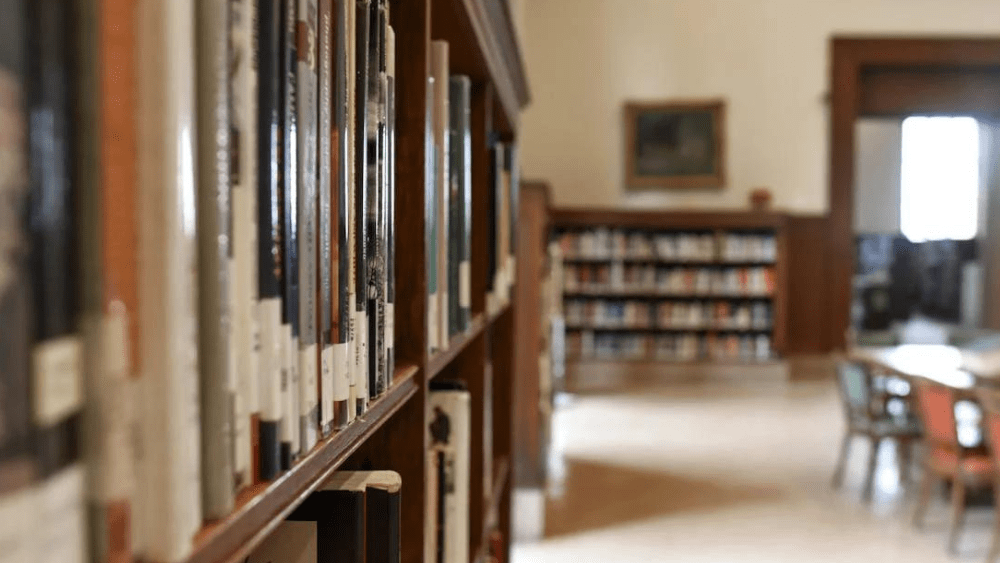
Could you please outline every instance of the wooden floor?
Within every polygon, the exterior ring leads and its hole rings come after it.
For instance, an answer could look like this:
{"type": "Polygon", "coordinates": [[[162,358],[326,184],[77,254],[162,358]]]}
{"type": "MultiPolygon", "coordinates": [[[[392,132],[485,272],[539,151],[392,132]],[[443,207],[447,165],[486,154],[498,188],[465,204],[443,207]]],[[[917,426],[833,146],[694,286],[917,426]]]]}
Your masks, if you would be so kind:
{"type": "Polygon", "coordinates": [[[839,402],[832,382],[760,382],[663,385],[614,394],[576,396],[556,417],[553,437],[565,463],[554,462],[555,482],[546,507],[545,540],[515,546],[514,563],[553,563],[678,561],[689,562],[763,561],[900,562],[982,561],[994,518],[990,506],[971,509],[959,559],[949,558],[945,552],[948,512],[943,494],[932,504],[924,532],[910,527],[915,485],[906,490],[897,479],[893,447],[882,448],[875,501],[871,507],[860,503],[860,487],[869,445],[859,439],[854,445],[845,489],[833,492],[828,485],[843,426],[839,402]]]}

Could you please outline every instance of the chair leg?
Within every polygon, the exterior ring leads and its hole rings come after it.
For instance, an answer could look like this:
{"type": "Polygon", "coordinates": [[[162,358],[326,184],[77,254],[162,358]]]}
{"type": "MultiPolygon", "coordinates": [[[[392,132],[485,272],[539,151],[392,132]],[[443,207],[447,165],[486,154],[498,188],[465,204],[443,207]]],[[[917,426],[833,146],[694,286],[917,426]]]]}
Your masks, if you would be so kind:
{"type": "Polygon", "coordinates": [[[866,477],[863,490],[863,500],[867,502],[871,500],[874,486],[874,480],[878,459],[878,454],[881,443],[881,438],[875,437],[871,437],[871,449],[866,477]]]}
{"type": "Polygon", "coordinates": [[[933,491],[933,487],[935,480],[935,475],[929,470],[925,468],[922,479],[920,491],[918,499],[917,507],[914,513],[913,525],[918,529],[922,528],[927,508],[929,504],[930,498],[933,491]]]}
{"type": "Polygon", "coordinates": [[[911,468],[912,464],[912,441],[908,438],[901,438],[897,440],[898,448],[899,478],[900,484],[907,485],[910,483],[912,476],[911,468]]]}
{"type": "Polygon", "coordinates": [[[957,553],[958,542],[961,529],[964,523],[965,499],[965,484],[963,476],[960,472],[954,477],[952,485],[952,521],[948,547],[950,553],[955,554],[957,553]]]}
{"type": "Polygon", "coordinates": [[[842,440],[839,455],[834,474],[832,478],[831,487],[835,489],[840,487],[843,482],[844,473],[847,460],[849,454],[852,436],[851,432],[846,432],[842,440]]]}

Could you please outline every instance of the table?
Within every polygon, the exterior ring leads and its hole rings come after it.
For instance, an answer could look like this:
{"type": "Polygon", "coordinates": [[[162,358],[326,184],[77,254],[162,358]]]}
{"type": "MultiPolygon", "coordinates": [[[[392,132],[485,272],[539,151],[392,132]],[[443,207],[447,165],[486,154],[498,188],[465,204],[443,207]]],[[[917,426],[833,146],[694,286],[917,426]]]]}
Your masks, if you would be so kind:
{"type": "Polygon", "coordinates": [[[921,378],[933,381],[960,391],[970,392],[977,386],[1000,387],[1000,350],[972,350],[943,345],[919,345],[913,344],[888,347],[854,347],[847,352],[847,359],[909,378],[921,378]]]}

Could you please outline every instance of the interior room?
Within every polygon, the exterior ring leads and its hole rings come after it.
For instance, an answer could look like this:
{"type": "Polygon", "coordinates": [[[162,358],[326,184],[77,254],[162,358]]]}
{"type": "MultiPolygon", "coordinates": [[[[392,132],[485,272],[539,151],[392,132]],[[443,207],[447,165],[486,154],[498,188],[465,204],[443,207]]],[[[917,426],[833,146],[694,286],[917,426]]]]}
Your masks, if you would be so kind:
{"type": "Polygon", "coordinates": [[[508,563],[802,561],[918,563],[1000,560],[1000,4],[989,0],[0,0],[0,563],[508,563]]]}

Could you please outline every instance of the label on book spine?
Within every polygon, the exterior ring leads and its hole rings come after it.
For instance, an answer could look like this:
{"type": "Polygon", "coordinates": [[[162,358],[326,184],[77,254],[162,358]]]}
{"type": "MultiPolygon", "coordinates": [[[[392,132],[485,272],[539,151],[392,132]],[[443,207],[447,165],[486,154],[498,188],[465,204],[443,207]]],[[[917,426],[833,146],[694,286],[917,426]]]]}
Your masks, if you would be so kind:
{"type": "Polygon", "coordinates": [[[440,348],[439,343],[440,328],[439,307],[439,295],[435,293],[430,295],[428,302],[428,307],[427,311],[428,319],[428,342],[431,352],[437,351],[440,348]]]}
{"type": "Polygon", "coordinates": [[[258,305],[260,336],[259,374],[260,378],[260,412],[263,420],[274,421],[280,418],[282,409],[281,396],[282,385],[281,380],[285,373],[281,356],[283,339],[282,326],[280,322],[280,310],[281,304],[279,298],[268,298],[261,300],[258,305]]]}
{"type": "Polygon", "coordinates": [[[363,313],[358,313],[355,320],[356,332],[359,336],[357,342],[358,349],[356,353],[357,360],[356,367],[354,385],[355,392],[354,397],[356,401],[366,400],[368,396],[368,348],[371,343],[367,343],[368,325],[367,315],[363,313]]]}
{"type": "Polygon", "coordinates": [[[320,400],[321,426],[324,431],[332,427],[333,421],[333,414],[334,396],[333,392],[334,380],[334,365],[335,358],[333,345],[328,345],[323,347],[321,354],[320,367],[321,371],[320,388],[320,400]]]}
{"type": "Polygon", "coordinates": [[[101,333],[101,376],[98,402],[91,414],[96,418],[98,437],[93,438],[100,440],[99,457],[101,468],[96,474],[94,497],[103,500],[125,499],[134,488],[132,461],[135,455],[132,449],[132,422],[135,416],[134,407],[135,386],[129,374],[128,333],[127,313],[123,304],[114,301],[102,320],[101,333]]]}
{"type": "Polygon", "coordinates": [[[59,422],[81,408],[83,395],[81,370],[82,364],[82,346],[78,337],[68,336],[41,343],[33,351],[34,414],[36,422],[41,425],[48,426],[59,422]]]}
{"type": "Polygon", "coordinates": [[[459,265],[459,304],[461,308],[467,308],[471,307],[471,267],[469,261],[462,261],[459,265]]]}
{"type": "Polygon", "coordinates": [[[83,563],[87,560],[84,492],[85,488],[85,472],[82,464],[75,464],[51,476],[43,482],[36,500],[38,504],[40,525],[36,527],[36,537],[39,543],[37,550],[37,563],[83,563]]]}
{"type": "Polygon", "coordinates": [[[317,380],[319,368],[318,363],[318,349],[316,344],[303,345],[299,352],[299,415],[301,447],[303,453],[309,452],[317,441],[318,406],[317,401],[317,380]]]}
{"type": "Polygon", "coordinates": [[[332,394],[332,399],[334,402],[345,401],[350,398],[350,385],[352,369],[351,363],[350,348],[348,343],[334,344],[332,349],[333,355],[332,394]]]}
{"type": "Polygon", "coordinates": [[[4,563],[38,563],[38,558],[35,550],[38,542],[35,536],[42,530],[37,526],[38,490],[34,487],[26,486],[19,490],[5,492],[0,498],[0,529],[0,552],[3,556],[4,563]]]}
{"type": "Polygon", "coordinates": [[[292,370],[291,353],[292,345],[291,326],[283,323],[281,327],[281,378],[280,387],[281,395],[282,423],[281,428],[282,442],[289,443],[293,442],[294,435],[298,425],[293,423],[291,416],[295,411],[290,406],[292,402],[290,396],[293,388],[292,381],[292,370]]]}

